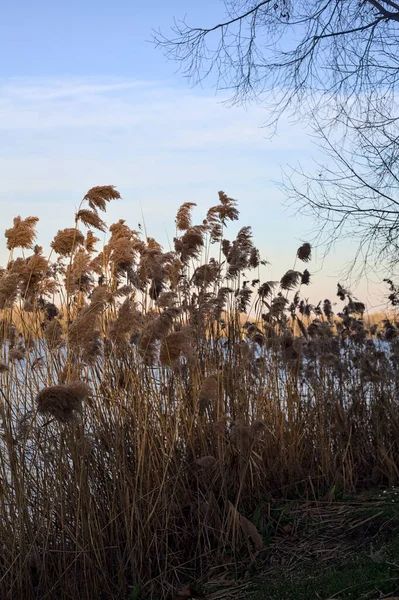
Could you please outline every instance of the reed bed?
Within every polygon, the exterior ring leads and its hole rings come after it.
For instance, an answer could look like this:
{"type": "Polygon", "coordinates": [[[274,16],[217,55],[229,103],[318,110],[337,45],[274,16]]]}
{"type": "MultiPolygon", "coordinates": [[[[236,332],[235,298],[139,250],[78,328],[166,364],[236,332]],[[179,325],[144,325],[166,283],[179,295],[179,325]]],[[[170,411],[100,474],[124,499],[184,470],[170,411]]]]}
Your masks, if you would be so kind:
{"type": "MultiPolygon", "coordinates": [[[[36,217],[17,218],[5,234],[10,257],[0,276],[0,417],[1,421],[0,564],[0,597],[5,600],[172,598],[189,583],[206,581],[254,560],[263,549],[263,539],[252,516],[274,498],[328,498],[345,491],[398,483],[399,419],[399,337],[394,313],[369,328],[364,318],[365,306],[340,285],[337,292],[344,307],[335,315],[330,299],[312,307],[303,297],[310,282],[311,245],[304,243],[298,250],[293,267],[278,281],[261,281],[262,260],[253,242],[250,227],[242,227],[234,240],[227,240],[229,222],[239,219],[237,203],[222,191],[200,224],[192,225],[193,202],[185,202],[177,212],[174,249],[166,252],[155,239],[131,229],[122,218],[108,228],[103,219],[108,203],[120,199],[113,186],[98,186],[86,193],[70,227],[56,232],[48,257],[36,243],[36,217]],[[99,249],[97,232],[108,232],[108,242],[99,249]]],[[[399,292],[391,281],[391,304],[395,307],[399,292]]]]}

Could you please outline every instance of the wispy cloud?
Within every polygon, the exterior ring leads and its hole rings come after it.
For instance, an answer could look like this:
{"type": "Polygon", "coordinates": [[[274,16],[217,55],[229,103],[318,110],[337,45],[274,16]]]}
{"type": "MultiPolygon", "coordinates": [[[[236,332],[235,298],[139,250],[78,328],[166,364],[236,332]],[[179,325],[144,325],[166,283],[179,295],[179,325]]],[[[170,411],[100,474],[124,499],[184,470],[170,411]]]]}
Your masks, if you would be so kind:
{"type": "Polygon", "coordinates": [[[200,212],[209,207],[220,188],[239,199],[243,224],[253,224],[255,241],[263,253],[283,268],[289,268],[298,243],[313,224],[305,220],[291,219],[281,205],[281,194],[272,182],[279,179],[281,165],[300,160],[309,166],[317,153],[300,125],[281,121],[277,136],[270,140],[262,126],[267,114],[258,106],[247,111],[239,107],[226,108],[222,98],[166,87],[157,82],[109,80],[105,81],[67,79],[53,80],[19,79],[0,82],[0,171],[1,183],[0,200],[3,224],[10,223],[16,214],[37,214],[40,218],[39,229],[41,242],[47,243],[55,231],[69,221],[75,205],[89,187],[101,184],[116,184],[124,197],[123,206],[115,204],[108,215],[111,220],[123,216],[133,225],[142,220],[142,210],[152,234],[167,241],[166,232],[172,239],[174,214],[178,206],[188,199],[198,203],[200,212]]]}
{"type": "Polygon", "coordinates": [[[42,80],[40,84],[36,79],[23,78],[14,78],[7,80],[3,80],[0,89],[2,97],[6,97],[23,100],[29,102],[35,101],[56,100],[90,95],[103,94],[147,87],[156,86],[156,82],[134,81],[126,81],[110,83],[90,83],[88,80],[82,81],[78,79],[62,80],[42,80]]]}
{"type": "Polygon", "coordinates": [[[249,113],[239,107],[225,108],[221,99],[184,92],[152,83],[123,81],[107,82],[17,80],[0,83],[0,132],[5,142],[0,149],[0,164],[3,191],[47,191],[74,189],[88,180],[107,178],[123,186],[141,188],[149,184],[169,186],[193,185],[200,180],[213,182],[217,178],[227,183],[241,176],[253,180],[254,176],[263,180],[277,178],[279,161],[286,161],[288,153],[300,148],[302,153],[311,147],[304,133],[298,126],[285,135],[283,126],[280,136],[275,138],[272,144],[267,140],[261,125],[265,118],[264,111],[257,107],[249,113]]]}
{"type": "MultiPolygon", "coordinates": [[[[71,128],[84,130],[97,129],[106,132],[122,128],[129,133],[133,127],[139,132],[156,133],[165,140],[167,132],[169,145],[181,147],[181,142],[193,148],[213,143],[265,144],[265,133],[261,127],[266,115],[263,109],[256,107],[247,112],[241,107],[226,108],[221,97],[206,96],[165,87],[153,82],[120,81],[105,83],[86,82],[77,80],[57,81],[12,80],[0,83],[0,131],[31,131],[44,132],[71,128]]],[[[282,141],[285,148],[303,147],[306,138],[301,128],[290,125],[290,135],[286,135],[284,124],[280,136],[274,139],[273,146],[280,147],[282,141]]]]}

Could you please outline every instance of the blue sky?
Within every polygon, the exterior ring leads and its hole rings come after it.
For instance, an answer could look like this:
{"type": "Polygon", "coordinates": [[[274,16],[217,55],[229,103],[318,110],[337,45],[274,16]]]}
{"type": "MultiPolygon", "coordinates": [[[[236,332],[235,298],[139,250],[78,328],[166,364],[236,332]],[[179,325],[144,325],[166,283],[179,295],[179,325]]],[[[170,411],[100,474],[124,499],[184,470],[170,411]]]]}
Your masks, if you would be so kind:
{"type": "Polygon", "coordinates": [[[200,21],[205,25],[211,23],[216,15],[222,17],[224,13],[223,3],[216,0],[206,0],[186,2],[175,0],[164,2],[157,0],[145,3],[126,0],[116,0],[112,2],[101,0],[71,0],[65,2],[18,0],[2,3],[2,16],[0,26],[1,72],[3,76],[17,76],[74,77],[91,75],[169,81],[173,80],[174,84],[183,87],[185,83],[173,75],[177,67],[171,63],[167,66],[161,53],[148,43],[152,29],[169,30],[174,18],[181,19],[186,15],[189,21],[196,24],[200,21]]]}
{"type": "MultiPolygon", "coordinates": [[[[301,125],[282,120],[276,136],[270,140],[262,126],[268,115],[260,106],[226,108],[223,94],[216,95],[209,81],[201,88],[191,88],[177,71],[177,65],[166,61],[162,53],[149,43],[152,29],[160,28],[167,33],[174,18],[186,17],[189,23],[206,26],[223,17],[223,3],[209,0],[189,3],[176,0],[144,4],[118,0],[114,2],[92,1],[60,3],[23,0],[3,5],[0,27],[0,203],[3,229],[9,226],[15,214],[40,216],[39,240],[46,245],[57,230],[72,223],[74,210],[85,191],[94,185],[116,184],[124,199],[109,211],[108,222],[124,217],[133,227],[144,218],[149,232],[167,244],[174,234],[174,216],[179,204],[188,200],[198,203],[197,218],[216,201],[219,188],[238,199],[242,225],[253,225],[255,243],[272,263],[267,277],[278,277],[291,266],[296,249],[313,225],[309,220],[295,216],[281,205],[282,196],[276,184],[285,165],[299,163],[310,169],[318,154],[301,125]]],[[[338,247],[322,265],[320,261],[309,269],[316,273],[309,294],[314,300],[334,295],[338,271],[348,257],[348,247],[346,243],[338,247]]],[[[356,293],[375,305],[381,302],[381,294],[375,285],[363,282],[356,293]]],[[[0,248],[0,263],[4,263],[7,254],[0,248]]]]}

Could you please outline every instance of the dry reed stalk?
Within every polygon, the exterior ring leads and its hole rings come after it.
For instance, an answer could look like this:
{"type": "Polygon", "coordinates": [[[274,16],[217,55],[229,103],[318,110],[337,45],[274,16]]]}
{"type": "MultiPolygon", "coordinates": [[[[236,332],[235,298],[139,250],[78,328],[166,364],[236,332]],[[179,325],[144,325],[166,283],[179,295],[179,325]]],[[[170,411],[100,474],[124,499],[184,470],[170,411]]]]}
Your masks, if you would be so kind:
{"type": "MultiPolygon", "coordinates": [[[[206,578],[223,556],[244,572],[261,548],[255,525],[248,519],[256,512],[270,524],[270,512],[262,513],[264,498],[296,497],[299,484],[305,496],[324,497],[338,485],[344,492],[373,485],[394,485],[399,482],[397,465],[399,413],[396,397],[398,374],[399,340],[396,314],[388,313],[370,338],[361,303],[341,286],[338,290],[344,304],[333,314],[331,301],[315,306],[299,295],[304,272],[289,278],[294,291],[277,289],[275,282],[246,281],[242,274],[261,263],[248,228],[241,228],[234,242],[221,241],[228,221],[239,215],[234,202],[221,192],[219,205],[211,208],[201,226],[187,221],[173,253],[165,253],[152,237],[144,241],[121,220],[112,226],[110,244],[94,259],[95,239],[92,233],[76,245],[68,262],[62,257],[47,268],[39,246],[32,257],[14,259],[0,274],[8,304],[0,321],[2,460],[11,477],[3,477],[0,535],[3,544],[0,598],[34,600],[50,589],[56,598],[127,598],[138,582],[147,582],[146,594],[163,598],[186,577],[206,578]],[[66,302],[64,277],[68,274],[89,279],[66,302]],[[29,358],[25,365],[5,365],[9,353],[25,353],[29,358]],[[239,312],[249,305],[252,289],[256,292],[254,320],[239,312]],[[209,264],[226,258],[219,275],[208,279],[209,264]],[[60,282],[60,294],[51,298],[52,280],[60,282]],[[23,302],[34,310],[28,314],[18,308],[23,302]],[[191,241],[195,244],[189,251],[181,240],[191,241]],[[35,409],[46,418],[36,422],[35,409]],[[67,352],[61,346],[69,336],[67,352]],[[217,249],[207,244],[218,239],[217,249]],[[91,290],[99,274],[99,286],[91,290]]],[[[92,211],[104,210],[113,191],[94,187],[85,201],[92,211]]],[[[281,551],[281,534],[288,538],[292,531],[277,526],[276,533],[281,551]]],[[[321,503],[315,512],[329,518],[321,503]]]]}
{"type": "Polygon", "coordinates": [[[202,415],[214,405],[217,400],[218,394],[218,383],[216,375],[210,375],[205,378],[202,383],[199,393],[198,406],[199,414],[202,415]]]}
{"type": "Polygon", "coordinates": [[[59,347],[63,344],[63,338],[62,340],[63,330],[61,325],[58,320],[53,319],[45,324],[44,333],[44,337],[49,347],[52,349],[59,347]]]}

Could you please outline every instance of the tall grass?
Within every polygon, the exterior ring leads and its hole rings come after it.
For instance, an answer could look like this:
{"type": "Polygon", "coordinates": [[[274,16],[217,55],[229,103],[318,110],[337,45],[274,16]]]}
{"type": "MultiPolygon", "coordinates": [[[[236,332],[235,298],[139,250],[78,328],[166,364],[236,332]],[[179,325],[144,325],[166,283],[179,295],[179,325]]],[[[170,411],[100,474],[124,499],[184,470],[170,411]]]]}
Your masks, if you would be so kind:
{"type": "Polygon", "coordinates": [[[136,597],[140,586],[144,597],[169,597],[182,585],[214,577],[252,561],[262,549],[262,539],[252,520],[254,511],[274,498],[300,495],[331,497],[334,493],[383,483],[393,485],[399,481],[398,330],[393,318],[367,329],[363,317],[365,307],[339,285],[338,294],[345,303],[340,315],[334,315],[330,300],[313,307],[299,296],[310,280],[309,270],[300,268],[312,259],[309,243],[298,248],[295,265],[278,282],[260,281],[261,257],[253,244],[250,227],[242,227],[233,241],[227,241],[227,225],[239,216],[235,201],[220,191],[218,204],[210,208],[202,224],[191,224],[192,203],[187,202],[177,212],[174,251],[165,252],[154,239],[130,229],[123,219],[110,226],[108,243],[100,249],[94,232],[107,230],[99,213],[120,196],[112,186],[94,187],[85,196],[70,227],[56,233],[49,258],[35,242],[36,217],[16,218],[6,235],[10,258],[0,277],[1,340],[0,373],[1,460],[0,515],[0,598],[5,599],[126,599],[136,597]]]}

